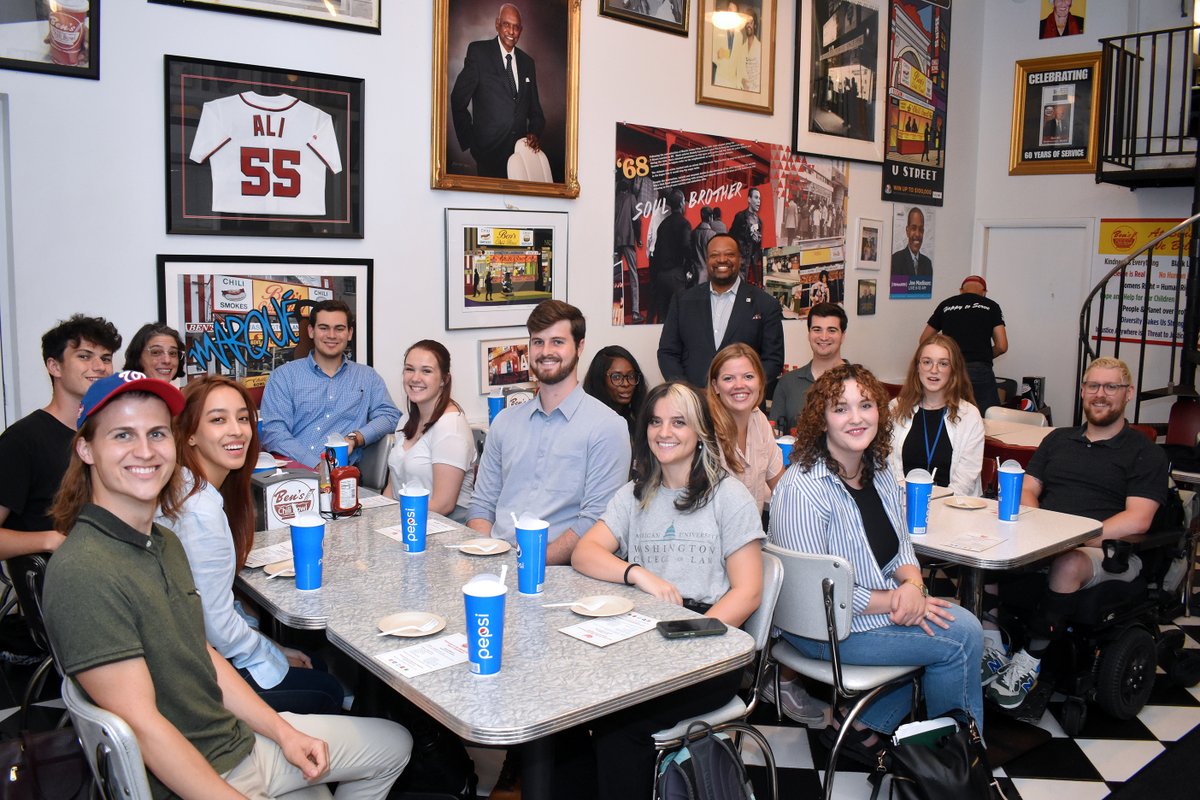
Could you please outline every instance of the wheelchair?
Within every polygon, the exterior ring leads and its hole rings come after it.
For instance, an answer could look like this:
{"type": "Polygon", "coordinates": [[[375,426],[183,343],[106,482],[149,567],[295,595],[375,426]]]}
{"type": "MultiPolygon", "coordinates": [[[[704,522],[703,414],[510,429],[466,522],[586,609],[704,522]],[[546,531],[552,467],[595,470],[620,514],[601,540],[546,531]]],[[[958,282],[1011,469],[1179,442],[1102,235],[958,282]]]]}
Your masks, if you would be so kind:
{"type": "MultiPolygon", "coordinates": [[[[1039,719],[1054,692],[1065,696],[1059,721],[1067,735],[1077,736],[1086,724],[1090,702],[1115,719],[1126,720],[1136,717],[1149,699],[1157,679],[1163,678],[1179,686],[1194,686],[1200,678],[1200,654],[1184,650],[1184,632],[1176,627],[1164,632],[1159,628],[1182,614],[1181,588],[1192,561],[1187,555],[1197,542],[1180,521],[1130,541],[1105,541],[1105,568],[1115,573],[1130,569],[1129,556],[1136,553],[1143,563],[1139,575],[1128,582],[1108,581],[1078,592],[1079,604],[1065,631],[1055,640],[1043,658],[1039,683],[1026,703],[1012,713],[1020,718],[1032,721],[1039,719]],[[1164,676],[1156,675],[1158,666],[1163,666],[1164,676]]],[[[1011,632],[1027,629],[1046,581],[1041,574],[1025,576],[1002,587],[1000,627],[1011,632]]]]}

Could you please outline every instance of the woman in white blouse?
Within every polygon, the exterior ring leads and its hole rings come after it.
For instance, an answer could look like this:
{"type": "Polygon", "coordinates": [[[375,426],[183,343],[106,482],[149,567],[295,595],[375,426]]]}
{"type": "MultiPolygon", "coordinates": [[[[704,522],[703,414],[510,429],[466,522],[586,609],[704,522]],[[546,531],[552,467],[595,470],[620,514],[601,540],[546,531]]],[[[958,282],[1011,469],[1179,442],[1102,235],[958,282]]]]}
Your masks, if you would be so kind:
{"type": "Polygon", "coordinates": [[[903,387],[899,395],[888,407],[894,423],[889,460],[890,471],[902,488],[905,483],[905,475],[914,468],[936,470],[935,485],[948,487],[957,495],[981,496],[981,474],[985,434],[982,417],[974,404],[974,395],[961,352],[955,340],[941,334],[933,334],[922,342],[914,355],[903,387]]]}
{"type": "Polygon", "coordinates": [[[477,453],[472,433],[462,409],[451,397],[452,380],[449,351],[435,340],[422,340],[411,346],[405,354],[403,384],[408,403],[397,441],[389,457],[389,482],[384,492],[397,497],[405,484],[430,490],[429,510],[465,523],[472,490],[477,453]]]}

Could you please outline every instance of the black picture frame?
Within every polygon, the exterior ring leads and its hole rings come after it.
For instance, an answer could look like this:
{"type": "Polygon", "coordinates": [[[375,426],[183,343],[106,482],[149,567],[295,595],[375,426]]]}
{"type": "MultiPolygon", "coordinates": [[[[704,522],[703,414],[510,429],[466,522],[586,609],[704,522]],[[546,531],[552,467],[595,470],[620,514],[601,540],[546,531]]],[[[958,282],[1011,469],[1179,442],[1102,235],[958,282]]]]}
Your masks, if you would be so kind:
{"type": "MultiPolygon", "coordinates": [[[[147,0],[155,4],[246,15],[376,34],[381,34],[382,0],[372,0],[372,19],[361,22],[347,21],[353,19],[344,14],[338,15],[329,9],[301,10],[277,0],[194,0],[147,0]]],[[[363,0],[354,0],[359,4],[363,0]]]]}
{"type": "Polygon", "coordinates": [[[186,382],[205,374],[223,374],[256,389],[264,386],[273,368],[299,355],[294,351],[307,334],[301,332],[303,311],[296,303],[336,298],[347,302],[355,315],[355,333],[347,352],[351,361],[372,364],[373,280],[373,259],[338,258],[184,255],[157,255],[158,318],[181,333],[185,344],[183,376],[186,382]],[[265,336],[264,327],[271,327],[270,342],[265,336]]]}
{"type": "Polygon", "coordinates": [[[364,237],[364,79],[171,55],[164,58],[166,182],[166,228],[168,234],[193,234],[344,238],[364,237]],[[306,104],[305,114],[291,121],[304,127],[287,129],[265,112],[284,108],[279,97],[291,97],[289,109],[306,104]],[[247,141],[232,164],[221,150],[239,145],[227,134],[240,135],[247,141]],[[203,131],[199,130],[207,102],[223,100],[229,103],[212,106],[213,120],[203,131]],[[193,154],[199,132],[214,149],[193,154]],[[266,147],[287,133],[289,147],[266,147]],[[303,194],[318,179],[324,182],[323,191],[303,194]],[[309,139],[297,139],[294,131],[315,131],[309,139]],[[214,162],[222,176],[213,178],[214,162]],[[281,206],[270,210],[271,199],[281,206]],[[234,128],[232,121],[245,123],[234,128]]]}
{"type": "Polygon", "coordinates": [[[100,78],[100,0],[86,1],[87,10],[82,33],[77,28],[79,13],[70,3],[64,3],[51,12],[48,0],[38,0],[34,4],[34,19],[1,23],[7,45],[0,51],[0,68],[95,80],[100,78]],[[79,47],[77,54],[73,56],[71,43],[77,43],[79,47]],[[75,64],[68,63],[72,58],[78,59],[75,64]],[[58,36],[52,36],[53,29],[58,31],[58,36]],[[55,60],[56,50],[60,58],[55,60]]]}
{"type": "Polygon", "coordinates": [[[689,0],[676,0],[682,18],[677,21],[669,21],[647,11],[641,11],[627,8],[623,0],[599,0],[598,12],[600,16],[685,37],[689,35],[689,17],[691,12],[689,0]]]}

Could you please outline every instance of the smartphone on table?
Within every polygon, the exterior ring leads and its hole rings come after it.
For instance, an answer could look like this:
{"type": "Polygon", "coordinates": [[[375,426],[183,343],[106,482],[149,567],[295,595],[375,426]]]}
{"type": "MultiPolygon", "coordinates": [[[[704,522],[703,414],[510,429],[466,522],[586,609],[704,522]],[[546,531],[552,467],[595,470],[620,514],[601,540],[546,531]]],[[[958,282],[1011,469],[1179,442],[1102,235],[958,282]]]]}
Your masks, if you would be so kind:
{"type": "Polygon", "coordinates": [[[704,617],[682,620],[672,620],[658,622],[656,627],[660,634],[668,639],[718,635],[724,634],[727,629],[726,625],[718,619],[710,617],[704,617]]]}

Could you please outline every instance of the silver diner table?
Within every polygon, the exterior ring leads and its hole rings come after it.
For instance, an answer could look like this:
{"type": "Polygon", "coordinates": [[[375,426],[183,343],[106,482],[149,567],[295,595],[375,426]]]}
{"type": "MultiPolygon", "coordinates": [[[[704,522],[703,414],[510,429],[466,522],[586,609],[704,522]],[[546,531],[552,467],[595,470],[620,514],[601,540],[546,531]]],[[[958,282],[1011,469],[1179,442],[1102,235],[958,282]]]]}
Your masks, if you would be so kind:
{"type": "Polygon", "coordinates": [[[931,500],[927,535],[911,537],[917,554],[954,563],[962,566],[959,594],[961,604],[978,617],[982,611],[982,594],[985,571],[1005,570],[1030,564],[1076,547],[1099,533],[1102,527],[1100,522],[1089,518],[1037,508],[1027,510],[1014,522],[1001,522],[996,514],[996,500],[986,500],[987,507],[975,510],[958,509],[946,504],[946,498],[931,500]],[[973,552],[951,546],[951,542],[966,534],[972,533],[998,537],[1003,541],[983,551],[973,552]]]}
{"type": "MultiPolygon", "coordinates": [[[[471,556],[445,546],[479,536],[466,528],[429,536],[425,554],[406,554],[400,544],[374,530],[399,523],[399,506],[366,510],[361,516],[326,524],[322,589],[309,592],[296,591],[292,578],[269,579],[261,570],[242,570],[238,586],[280,621],[291,627],[326,630],[328,640],[389,686],[464,739],[488,745],[523,745],[523,793],[532,798],[548,796],[553,754],[550,737],[554,733],[743,666],[753,659],[753,639],[735,628],[720,637],[668,640],[652,631],[601,648],[561,633],[559,629],[585,620],[566,608],[544,609],[542,604],[571,601],[587,595],[606,594],[630,598],[638,612],[660,620],[693,617],[693,612],[656,599],[636,589],[585,577],[569,567],[548,567],[544,594],[524,597],[517,592],[515,550],[496,556],[471,556]],[[445,617],[447,626],[434,637],[466,632],[462,586],[474,573],[499,573],[503,563],[509,566],[502,672],[494,676],[474,676],[465,663],[406,679],[375,659],[376,655],[429,640],[377,636],[379,618],[400,611],[428,611],[445,617]]],[[[286,539],[287,530],[258,532],[255,547],[286,539]]]]}

